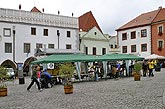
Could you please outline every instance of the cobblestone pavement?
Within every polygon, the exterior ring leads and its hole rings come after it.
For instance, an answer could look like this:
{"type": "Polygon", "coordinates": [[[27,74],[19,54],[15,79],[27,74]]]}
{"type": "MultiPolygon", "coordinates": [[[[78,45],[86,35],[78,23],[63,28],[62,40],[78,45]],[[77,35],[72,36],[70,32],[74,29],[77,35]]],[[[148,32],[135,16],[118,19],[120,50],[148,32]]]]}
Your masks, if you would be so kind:
{"type": "Polygon", "coordinates": [[[117,80],[112,79],[104,80],[97,82],[88,82],[74,83],[74,93],[72,94],[64,94],[63,87],[62,85],[57,85],[52,88],[46,89],[45,89],[41,92],[39,92],[35,86],[32,87],[30,92],[29,93],[26,89],[27,87],[30,82],[30,78],[25,78],[25,84],[21,85],[18,83],[18,79],[13,82],[9,82],[7,83],[8,87],[8,96],[6,97],[0,97],[0,109],[165,109],[165,106],[163,102],[164,96],[163,98],[165,86],[165,69],[164,69],[160,72],[155,72],[155,76],[153,77],[141,77],[141,81],[134,81],[133,77],[130,77],[117,80]]]}

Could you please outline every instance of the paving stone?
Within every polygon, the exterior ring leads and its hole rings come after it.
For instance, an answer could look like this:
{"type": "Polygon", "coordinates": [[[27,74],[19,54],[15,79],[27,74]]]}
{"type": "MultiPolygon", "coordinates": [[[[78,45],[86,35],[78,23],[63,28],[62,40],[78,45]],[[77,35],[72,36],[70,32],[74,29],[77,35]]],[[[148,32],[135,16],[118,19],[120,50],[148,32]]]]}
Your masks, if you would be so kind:
{"type": "Polygon", "coordinates": [[[30,77],[26,77],[25,79],[25,83],[26,84],[20,85],[18,79],[13,82],[7,82],[8,90],[8,96],[6,97],[0,97],[0,109],[165,109],[165,92],[164,94],[165,86],[165,69],[164,69],[160,72],[154,72],[156,76],[152,77],[141,77],[141,81],[134,81],[133,77],[129,77],[117,80],[111,79],[106,80],[102,80],[98,82],[86,82],[74,83],[74,93],[72,94],[64,94],[64,90],[62,85],[57,85],[52,88],[46,89],[45,89],[41,92],[39,92],[37,88],[34,86],[30,89],[30,93],[26,89],[30,82],[30,77]]]}

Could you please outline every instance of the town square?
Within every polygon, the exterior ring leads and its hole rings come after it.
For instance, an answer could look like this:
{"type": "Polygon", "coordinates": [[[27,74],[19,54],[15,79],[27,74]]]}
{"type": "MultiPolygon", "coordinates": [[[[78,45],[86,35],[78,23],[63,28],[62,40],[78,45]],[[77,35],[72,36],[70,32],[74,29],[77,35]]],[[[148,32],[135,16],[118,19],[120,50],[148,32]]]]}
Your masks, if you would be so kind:
{"type": "Polygon", "coordinates": [[[0,109],[165,109],[165,23],[165,1],[159,0],[156,1],[152,0],[145,1],[141,0],[124,0],[106,1],[98,0],[92,1],[68,0],[70,1],[62,0],[49,1],[43,0],[2,0],[0,6],[0,109]]]}

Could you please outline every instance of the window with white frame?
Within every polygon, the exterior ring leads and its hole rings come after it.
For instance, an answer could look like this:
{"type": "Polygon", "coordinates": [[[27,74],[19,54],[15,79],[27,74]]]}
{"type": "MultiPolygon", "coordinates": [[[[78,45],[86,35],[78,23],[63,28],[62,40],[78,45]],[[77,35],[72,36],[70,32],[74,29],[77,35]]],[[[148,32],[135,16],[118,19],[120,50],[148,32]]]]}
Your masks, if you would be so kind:
{"type": "Polygon", "coordinates": [[[12,43],[5,43],[5,53],[12,53],[12,43]]]}
{"type": "Polygon", "coordinates": [[[11,35],[11,29],[9,28],[4,28],[3,31],[3,35],[6,37],[10,37],[11,35]]]}
{"type": "Polygon", "coordinates": [[[141,51],[143,52],[147,51],[147,44],[141,44],[141,51]]]}
{"type": "Polygon", "coordinates": [[[48,44],[48,48],[50,48],[54,49],[54,44],[48,44]]]}
{"type": "Polygon", "coordinates": [[[71,36],[71,31],[67,31],[67,37],[70,38],[71,36]]]}
{"type": "Polygon", "coordinates": [[[136,37],[136,31],[132,31],[134,32],[131,32],[131,39],[135,39],[136,37]]]}
{"type": "Polygon", "coordinates": [[[163,33],[163,25],[160,25],[157,27],[158,31],[158,35],[162,35],[163,33]]]}
{"type": "Polygon", "coordinates": [[[31,35],[36,35],[36,28],[32,27],[31,30],[31,35]]]}
{"type": "Polygon", "coordinates": [[[43,35],[46,36],[48,36],[48,29],[44,29],[43,31],[43,35]]]}
{"type": "Polygon", "coordinates": [[[42,48],[42,45],[44,44],[40,43],[36,43],[36,48],[42,48]]]}
{"type": "Polygon", "coordinates": [[[131,45],[131,52],[136,52],[136,45],[131,45]]]}
{"type": "Polygon", "coordinates": [[[127,46],[122,46],[122,53],[127,53],[127,46]]]}
{"type": "Polygon", "coordinates": [[[164,48],[164,40],[158,40],[157,43],[157,48],[164,48]]]}
{"type": "Polygon", "coordinates": [[[142,31],[141,29],[141,37],[147,37],[147,29],[143,29],[142,31]]]}
{"type": "Polygon", "coordinates": [[[127,33],[122,33],[122,40],[127,40],[127,33]]]}
{"type": "Polygon", "coordinates": [[[24,43],[24,53],[30,53],[30,43],[24,43]]]}
{"type": "Polygon", "coordinates": [[[66,49],[72,49],[72,48],[71,44],[66,44],[66,49]]]}

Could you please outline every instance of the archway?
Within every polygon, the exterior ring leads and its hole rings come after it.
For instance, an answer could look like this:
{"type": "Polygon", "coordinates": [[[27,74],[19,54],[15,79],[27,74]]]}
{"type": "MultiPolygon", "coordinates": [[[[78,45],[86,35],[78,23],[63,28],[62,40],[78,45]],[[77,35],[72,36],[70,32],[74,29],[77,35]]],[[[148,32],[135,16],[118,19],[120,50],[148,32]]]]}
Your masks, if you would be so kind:
{"type": "Polygon", "coordinates": [[[17,67],[16,63],[8,59],[6,60],[0,65],[7,68],[13,68],[14,71],[16,76],[17,76],[17,67]]]}
{"type": "Polygon", "coordinates": [[[23,71],[24,73],[25,71],[24,76],[26,75],[27,77],[29,73],[29,66],[31,62],[37,60],[35,57],[31,57],[27,59],[26,60],[24,63],[23,67],[23,71]]]}

